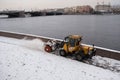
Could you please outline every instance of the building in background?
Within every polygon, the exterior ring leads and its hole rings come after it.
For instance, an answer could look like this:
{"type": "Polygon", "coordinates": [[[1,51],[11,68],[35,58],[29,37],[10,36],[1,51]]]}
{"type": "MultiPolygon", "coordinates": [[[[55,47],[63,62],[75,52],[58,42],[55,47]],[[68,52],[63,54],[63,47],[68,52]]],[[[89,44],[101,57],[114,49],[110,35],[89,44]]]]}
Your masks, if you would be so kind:
{"type": "Polygon", "coordinates": [[[75,14],[75,9],[77,8],[73,7],[67,7],[65,8],[64,9],[64,14],[75,14]]]}
{"type": "Polygon", "coordinates": [[[113,14],[120,14],[120,5],[115,5],[117,6],[112,6],[112,10],[113,14]]]}
{"type": "Polygon", "coordinates": [[[93,12],[93,8],[91,6],[87,5],[83,6],[78,6],[67,8],[69,7],[65,8],[64,7],[64,12],[67,14],[91,14],[93,12]]]}
{"type": "Polygon", "coordinates": [[[85,14],[89,14],[93,12],[93,8],[91,6],[87,5],[83,6],[77,6],[76,9],[76,13],[85,14]]]}
{"type": "Polygon", "coordinates": [[[63,8],[59,8],[55,10],[56,12],[64,14],[64,9],[63,8]]]}
{"type": "Polygon", "coordinates": [[[108,4],[97,4],[95,7],[95,12],[104,13],[112,13],[112,8],[110,4],[106,5],[108,4]]]}

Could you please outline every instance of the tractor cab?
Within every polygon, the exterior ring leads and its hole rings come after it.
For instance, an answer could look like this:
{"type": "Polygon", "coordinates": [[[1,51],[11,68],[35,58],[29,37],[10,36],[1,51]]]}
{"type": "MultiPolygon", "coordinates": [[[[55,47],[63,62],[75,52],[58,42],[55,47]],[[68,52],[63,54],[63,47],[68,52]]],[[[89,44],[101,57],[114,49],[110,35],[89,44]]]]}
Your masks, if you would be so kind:
{"type": "Polygon", "coordinates": [[[72,35],[65,37],[64,41],[66,42],[77,43],[75,42],[80,42],[82,40],[82,36],[76,35],[72,35]]]}
{"type": "Polygon", "coordinates": [[[76,51],[78,51],[80,44],[80,43],[82,39],[82,37],[78,35],[72,35],[65,37],[64,41],[65,43],[63,47],[66,52],[68,53],[68,52],[72,53],[76,51]]]}

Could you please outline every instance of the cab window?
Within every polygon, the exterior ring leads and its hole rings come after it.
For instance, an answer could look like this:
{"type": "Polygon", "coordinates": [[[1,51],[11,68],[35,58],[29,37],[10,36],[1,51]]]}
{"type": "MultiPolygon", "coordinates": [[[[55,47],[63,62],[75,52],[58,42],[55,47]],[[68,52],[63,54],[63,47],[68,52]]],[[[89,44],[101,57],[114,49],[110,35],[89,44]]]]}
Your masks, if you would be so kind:
{"type": "Polygon", "coordinates": [[[69,42],[71,47],[74,47],[75,45],[75,39],[70,39],[69,42]]]}

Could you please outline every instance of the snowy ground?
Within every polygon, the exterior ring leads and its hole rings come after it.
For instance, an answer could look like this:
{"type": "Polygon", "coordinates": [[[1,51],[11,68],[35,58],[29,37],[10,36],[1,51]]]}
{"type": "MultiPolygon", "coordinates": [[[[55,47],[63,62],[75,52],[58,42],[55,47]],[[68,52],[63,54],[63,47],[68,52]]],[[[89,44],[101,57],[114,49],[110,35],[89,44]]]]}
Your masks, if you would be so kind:
{"type": "MultiPolygon", "coordinates": [[[[4,37],[0,37],[0,80],[120,80],[120,72],[111,71],[106,69],[101,68],[91,65],[80,62],[74,60],[68,59],[58,56],[44,52],[43,49],[44,43],[40,40],[36,39],[32,40],[21,40],[9,38],[4,37]]],[[[113,67],[114,65],[118,70],[120,67],[120,61],[115,60],[107,58],[99,57],[101,56],[97,56],[93,58],[94,65],[96,65],[98,64],[102,66],[106,64],[113,67]]]]}
{"type": "Polygon", "coordinates": [[[120,75],[120,61],[119,61],[112,59],[99,56],[94,56],[92,59],[92,64],[96,66],[101,67],[105,69],[112,70],[110,71],[118,72],[120,75]]]}

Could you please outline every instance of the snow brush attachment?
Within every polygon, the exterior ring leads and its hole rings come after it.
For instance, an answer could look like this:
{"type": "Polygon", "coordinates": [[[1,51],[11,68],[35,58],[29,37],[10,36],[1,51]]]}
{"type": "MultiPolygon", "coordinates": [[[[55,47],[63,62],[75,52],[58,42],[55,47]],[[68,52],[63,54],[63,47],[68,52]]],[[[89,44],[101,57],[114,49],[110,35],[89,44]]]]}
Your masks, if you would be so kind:
{"type": "Polygon", "coordinates": [[[53,51],[52,50],[51,46],[47,45],[46,45],[44,49],[45,51],[49,53],[53,51]]]}

